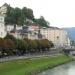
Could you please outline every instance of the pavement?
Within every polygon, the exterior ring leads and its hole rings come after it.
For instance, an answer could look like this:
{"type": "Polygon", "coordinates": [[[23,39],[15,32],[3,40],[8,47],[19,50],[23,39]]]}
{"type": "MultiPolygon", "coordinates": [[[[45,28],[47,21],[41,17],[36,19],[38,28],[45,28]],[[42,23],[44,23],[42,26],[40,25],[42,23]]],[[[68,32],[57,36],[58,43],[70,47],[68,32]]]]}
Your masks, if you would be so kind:
{"type": "Polygon", "coordinates": [[[18,56],[11,56],[0,58],[0,63],[8,61],[16,60],[21,59],[31,59],[44,57],[52,57],[60,55],[63,55],[58,53],[57,53],[55,54],[49,54],[37,55],[30,55],[18,56]]]}

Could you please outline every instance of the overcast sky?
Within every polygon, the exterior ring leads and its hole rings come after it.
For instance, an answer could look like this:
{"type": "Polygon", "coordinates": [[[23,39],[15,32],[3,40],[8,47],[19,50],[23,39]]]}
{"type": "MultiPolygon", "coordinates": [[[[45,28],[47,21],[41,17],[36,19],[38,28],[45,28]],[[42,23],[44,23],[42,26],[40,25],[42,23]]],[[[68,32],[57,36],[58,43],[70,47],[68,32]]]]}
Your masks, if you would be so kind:
{"type": "Polygon", "coordinates": [[[75,0],[0,0],[0,6],[1,6],[5,3],[7,3],[11,5],[13,7],[20,7],[21,8],[25,6],[29,8],[33,9],[34,13],[34,16],[37,18],[41,16],[44,16],[46,20],[48,20],[49,21],[51,26],[62,27],[75,27],[75,0]]]}

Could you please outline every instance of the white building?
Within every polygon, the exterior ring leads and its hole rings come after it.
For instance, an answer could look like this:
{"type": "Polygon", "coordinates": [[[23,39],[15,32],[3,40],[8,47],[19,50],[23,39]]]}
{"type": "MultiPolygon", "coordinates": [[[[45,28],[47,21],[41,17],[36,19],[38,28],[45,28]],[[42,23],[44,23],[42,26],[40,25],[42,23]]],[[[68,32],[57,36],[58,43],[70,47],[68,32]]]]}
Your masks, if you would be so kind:
{"type": "Polygon", "coordinates": [[[9,32],[13,30],[15,28],[17,30],[23,29],[22,28],[22,26],[16,25],[14,28],[14,25],[6,25],[6,31],[9,32]]]}
{"type": "Polygon", "coordinates": [[[6,3],[0,7],[0,14],[5,16],[7,11],[8,4],[6,3]]]}
{"type": "Polygon", "coordinates": [[[3,38],[7,35],[6,34],[4,22],[4,16],[2,15],[0,15],[0,37],[3,38]]]}
{"type": "Polygon", "coordinates": [[[70,42],[67,32],[62,29],[55,27],[52,27],[48,28],[41,28],[40,30],[42,35],[45,36],[46,40],[47,38],[48,40],[53,42],[56,47],[59,47],[70,46],[70,42]]]}
{"type": "Polygon", "coordinates": [[[39,26],[34,24],[35,25],[28,26],[28,38],[34,40],[35,39],[39,39],[38,34],[39,34],[38,30],[39,32],[39,26]]]}
{"type": "Polygon", "coordinates": [[[19,39],[27,38],[32,40],[37,39],[39,39],[43,38],[41,34],[39,34],[39,26],[35,25],[30,25],[32,26],[23,26],[22,29],[16,30],[18,29],[14,30],[13,30],[9,33],[11,34],[15,37],[19,39]],[[40,38],[39,37],[40,35],[40,38]]]}
{"type": "Polygon", "coordinates": [[[9,32],[13,30],[14,29],[14,25],[6,25],[6,31],[9,32]]]}

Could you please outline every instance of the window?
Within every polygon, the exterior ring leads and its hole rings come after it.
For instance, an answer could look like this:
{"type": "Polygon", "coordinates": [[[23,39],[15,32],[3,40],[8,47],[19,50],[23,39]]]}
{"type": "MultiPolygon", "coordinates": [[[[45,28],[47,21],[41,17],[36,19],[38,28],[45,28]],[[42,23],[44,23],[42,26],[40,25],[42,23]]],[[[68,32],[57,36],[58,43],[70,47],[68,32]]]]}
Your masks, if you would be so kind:
{"type": "Polygon", "coordinates": [[[4,20],[2,19],[4,18],[0,18],[0,21],[4,20]]]}
{"type": "Polygon", "coordinates": [[[1,37],[3,35],[2,31],[1,33],[1,37]]]}

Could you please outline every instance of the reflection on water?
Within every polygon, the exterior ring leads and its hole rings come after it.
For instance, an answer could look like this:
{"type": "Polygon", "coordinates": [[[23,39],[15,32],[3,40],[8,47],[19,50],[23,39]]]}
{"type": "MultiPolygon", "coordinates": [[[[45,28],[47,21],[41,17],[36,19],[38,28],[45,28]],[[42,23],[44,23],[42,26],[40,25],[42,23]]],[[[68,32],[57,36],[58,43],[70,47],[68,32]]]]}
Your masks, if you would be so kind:
{"type": "Polygon", "coordinates": [[[67,64],[53,68],[54,69],[50,69],[39,74],[37,75],[75,75],[75,61],[71,62],[67,64]]]}

